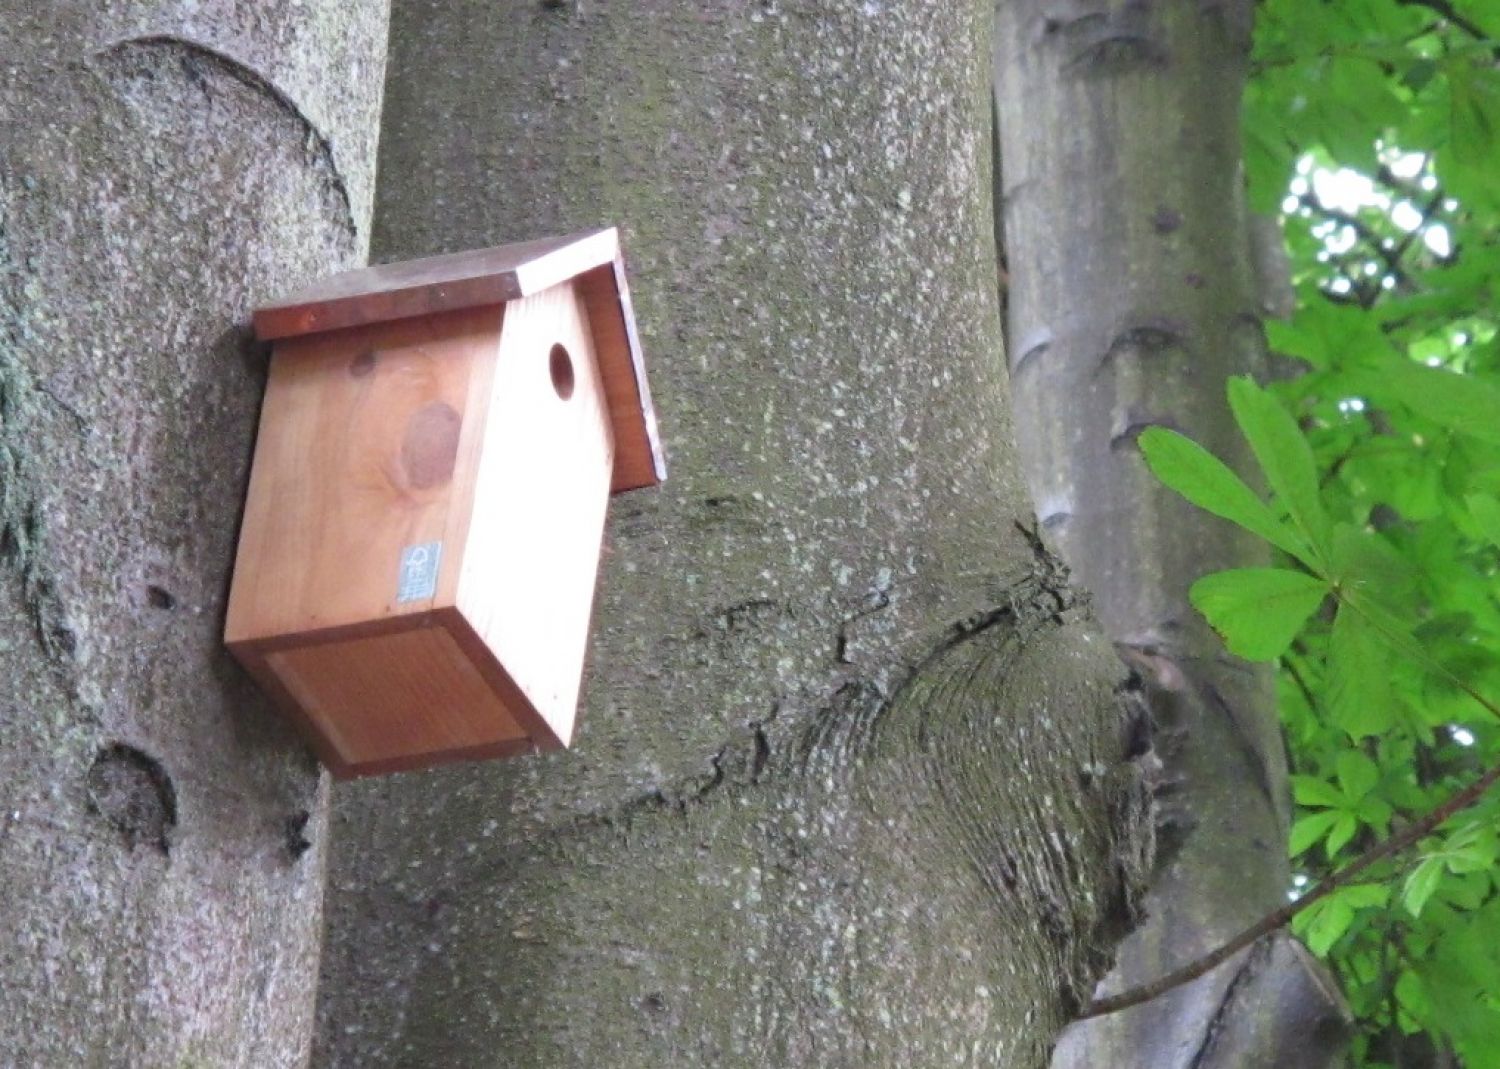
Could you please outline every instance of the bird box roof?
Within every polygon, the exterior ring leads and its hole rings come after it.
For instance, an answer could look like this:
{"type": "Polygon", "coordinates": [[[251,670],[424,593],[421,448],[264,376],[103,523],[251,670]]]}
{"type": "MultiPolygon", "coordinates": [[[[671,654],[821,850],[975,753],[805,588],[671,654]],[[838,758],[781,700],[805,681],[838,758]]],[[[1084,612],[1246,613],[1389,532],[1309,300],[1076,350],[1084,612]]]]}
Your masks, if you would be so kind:
{"type": "Polygon", "coordinates": [[[666,470],[616,230],[611,228],[352,270],[326,277],[253,312],[254,330],[262,340],[280,339],[511,301],[575,279],[589,319],[616,443],[616,457],[612,493],[660,483],[666,470]]]}

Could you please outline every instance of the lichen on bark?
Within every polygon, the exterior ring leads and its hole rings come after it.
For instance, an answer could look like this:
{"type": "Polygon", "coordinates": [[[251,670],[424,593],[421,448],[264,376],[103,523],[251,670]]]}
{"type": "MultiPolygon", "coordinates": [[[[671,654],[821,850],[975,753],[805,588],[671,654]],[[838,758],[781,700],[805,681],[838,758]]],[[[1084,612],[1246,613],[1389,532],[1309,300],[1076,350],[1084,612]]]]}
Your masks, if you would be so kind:
{"type": "Polygon", "coordinates": [[[308,1049],[318,947],[326,793],[315,765],[221,650],[220,617],[266,356],[244,326],[254,302],[363,257],[372,161],[379,82],[345,79],[351,62],[380,73],[386,17],[381,3],[0,3],[0,108],[9,123],[0,180],[0,512],[9,550],[0,577],[0,782],[0,896],[7,904],[0,954],[0,1062],[9,1065],[301,1065],[308,1049]],[[319,854],[302,858],[287,847],[286,820],[303,812],[319,854]],[[328,143],[351,147],[335,163],[328,143]],[[333,169],[353,194],[331,188],[333,169]]]}

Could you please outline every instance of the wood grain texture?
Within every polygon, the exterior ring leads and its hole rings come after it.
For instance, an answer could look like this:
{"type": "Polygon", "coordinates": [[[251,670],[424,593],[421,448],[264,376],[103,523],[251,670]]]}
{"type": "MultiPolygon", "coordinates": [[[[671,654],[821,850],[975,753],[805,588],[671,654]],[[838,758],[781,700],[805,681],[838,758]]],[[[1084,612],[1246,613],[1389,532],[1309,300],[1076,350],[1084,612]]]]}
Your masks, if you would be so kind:
{"type": "MultiPolygon", "coordinates": [[[[540,723],[508,676],[454,609],[241,644],[234,654],[305,738],[336,780],[554,749],[560,745],[540,723]],[[412,722],[422,730],[404,745],[390,745],[380,730],[382,722],[393,717],[412,722]],[[371,679],[342,677],[361,668],[372,650],[390,657],[389,663],[378,663],[371,679]],[[374,702],[349,701],[352,692],[374,687],[374,702]],[[425,641],[409,639],[417,632],[430,633],[425,641]],[[476,674],[486,687],[482,693],[474,688],[476,674]],[[448,703],[456,699],[467,705],[455,711],[448,703]],[[403,696],[421,700],[396,701],[403,696]]],[[[396,723],[394,741],[413,733],[412,723],[396,723]]]]}
{"type": "Polygon", "coordinates": [[[459,567],[449,532],[465,524],[488,406],[503,312],[491,306],[288,340],[279,344],[272,360],[229,605],[226,638],[229,643],[314,631],[391,616],[429,612],[434,599],[397,601],[402,548],[439,541],[445,548],[438,580],[459,567]]]}
{"type": "Polygon", "coordinates": [[[431,754],[466,750],[503,743],[525,743],[528,737],[447,631],[442,627],[426,626],[400,633],[290,649],[267,655],[267,663],[319,732],[329,739],[345,765],[355,772],[368,764],[402,758],[427,760],[431,754]]]}
{"type": "Polygon", "coordinates": [[[254,312],[255,331],[264,340],[291,338],[505,302],[532,295],[571,279],[577,279],[594,338],[617,443],[616,468],[610,485],[613,493],[659,484],[666,476],[666,465],[639,340],[617,230],[606,229],[353,270],[324,279],[254,312]]]}

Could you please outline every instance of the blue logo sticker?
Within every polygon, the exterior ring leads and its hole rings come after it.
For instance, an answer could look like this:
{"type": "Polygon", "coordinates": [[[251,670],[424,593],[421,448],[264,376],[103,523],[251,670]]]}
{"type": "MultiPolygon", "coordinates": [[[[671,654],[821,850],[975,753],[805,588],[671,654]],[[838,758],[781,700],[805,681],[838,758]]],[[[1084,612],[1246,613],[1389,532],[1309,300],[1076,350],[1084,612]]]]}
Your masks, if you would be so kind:
{"type": "Polygon", "coordinates": [[[435,595],[442,545],[440,541],[407,546],[402,550],[397,598],[398,603],[431,598],[435,595]]]}

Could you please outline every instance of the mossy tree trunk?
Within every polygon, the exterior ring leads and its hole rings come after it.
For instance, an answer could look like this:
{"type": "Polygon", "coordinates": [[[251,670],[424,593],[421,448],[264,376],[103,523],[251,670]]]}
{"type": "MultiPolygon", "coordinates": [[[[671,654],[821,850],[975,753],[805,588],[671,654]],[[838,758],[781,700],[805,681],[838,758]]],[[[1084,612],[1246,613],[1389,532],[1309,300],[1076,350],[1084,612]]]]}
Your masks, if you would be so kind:
{"type": "Polygon", "coordinates": [[[995,300],[988,133],[989,4],[900,0],[707,5],[680,0],[515,4],[451,0],[395,4],[374,255],[393,259],[611,223],[623,225],[642,336],[673,470],[666,486],[613,502],[580,737],[573,752],[382,779],[338,788],[318,1062],[320,1066],[1044,1066],[1057,1031],[1089,993],[1132,909],[1150,843],[1140,741],[1126,674],[1018,520],[1030,514],[1012,448],[995,300]]]}
{"type": "Polygon", "coordinates": [[[317,768],[221,650],[218,631],[266,356],[243,328],[254,302],[364,256],[387,25],[384,4],[371,0],[101,4],[94,0],[2,1],[0,21],[0,555],[0,903],[0,1063],[9,1066],[293,1066],[305,1063],[311,1040],[323,884],[326,799],[317,768]]]}
{"type": "MultiPolygon", "coordinates": [[[[1048,0],[999,0],[994,85],[1002,161],[999,202],[1009,267],[1008,338],[1016,427],[1042,530],[1090,593],[1103,626],[1129,662],[1147,678],[1164,769],[1158,834],[1161,847],[1145,925],[1130,937],[1103,990],[1117,992],[1192,961],[1286,899],[1286,767],[1270,674],[1231,659],[1187,601],[1188,586],[1204,572],[1264,563],[1262,547],[1157,485],[1142,463],[1135,439],[1149,425],[1178,429],[1245,471],[1247,452],[1226,409],[1227,376],[1264,373],[1265,343],[1244,214],[1239,144],[1239,104],[1250,41],[1251,0],[1053,3],[1048,0]]],[[[1338,1057],[1344,1036],[1341,1004],[1309,957],[1284,937],[1274,937],[1192,983],[1140,1007],[1074,1027],[1059,1046],[1056,1069],[1325,1067],[1338,1057]]]]}

